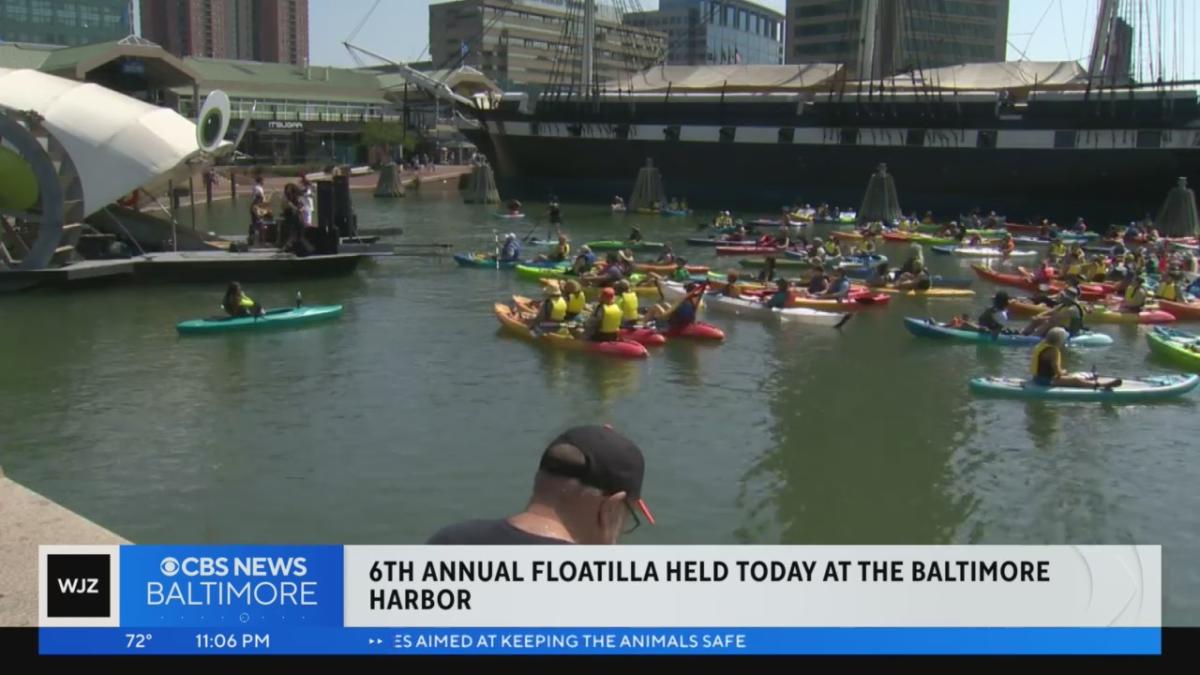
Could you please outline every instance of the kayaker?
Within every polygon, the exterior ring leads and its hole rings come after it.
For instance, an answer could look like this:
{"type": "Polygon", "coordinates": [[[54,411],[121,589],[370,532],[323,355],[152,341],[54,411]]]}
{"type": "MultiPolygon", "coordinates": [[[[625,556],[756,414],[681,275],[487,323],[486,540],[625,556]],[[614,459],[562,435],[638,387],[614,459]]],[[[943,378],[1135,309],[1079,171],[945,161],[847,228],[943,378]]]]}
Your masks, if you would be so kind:
{"type": "Polygon", "coordinates": [[[926,268],[922,267],[920,271],[915,274],[901,274],[896,283],[896,287],[901,290],[912,290],[925,291],[932,288],[932,278],[926,268]]]}
{"type": "Polygon", "coordinates": [[[576,321],[586,308],[586,297],[579,282],[572,279],[565,282],[562,287],[564,296],[567,303],[565,322],[571,322],[576,321]]]}
{"type": "Polygon", "coordinates": [[[564,262],[570,260],[570,246],[566,236],[567,235],[561,234],[558,237],[558,241],[555,249],[552,254],[551,259],[556,262],[564,262]]]}
{"type": "Polygon", "coordinates": [[[645,462],[643,452],[629,439],[607,426],[583,426],[570,429],[551,441],[543,453],[533,483],[532,495],[523,511],[505,519],[467,521],[445,527],[434,534],[426,543],[433,545],[592,544],[615,545],[621,536],[637,529],[643,518],[652,525],[655,519],[641,497],[645,462]]]}
{"type": "Polygon", "coordinates": [[[607,286],[600,291],[600,303],[595,310],[589,323],[587,331],[590,340],[599,342],[608,341],[614,341],[619,339],[623,316],[623,311],[615,302],[616,294],[613,288],[607,286]]]}
{"type": "MultiPolygon", "coordinates": [[[[699,311],[702,305],[704,293],[707,287],[707,282],[689,282],[684,286],[685,296],[673,305],[660,304],[650,308],[645,315],[645,322],[659,322],[665,319],[668,325],[668,329],[681,329],[695,322],[699,311]]],[[[665,295],[660,281],[658,280],[660,295],[665,295]]]]}
{"type": "Polygon", "coordinates": [[[776,291],[764,302],[767,306],[773,309],[783,309],[789,306],[791,299],[791,293],[790,282],[786,279],[781,279],[776,280],[776,291]]]}
{"type": "Polygon", "coordinates": [[[1048,257],[1055,260],[1060,260],[1066,257],[1067,249],[1065,242],[1056,236],[1053,236],[1048,250],[1048,257]]]}
{"type": "Polygon", "coordinates": [[[781,225],[779,230],[773,241],[774,246],[781,249],[786,249],[791,246],[790,234],[787,225],[781,225]]]}
{"type": "Polygon", "coordinates": [[[1006,232],[1003,236],[1000,246],[1001,256],[1001,260],[1004,261],[1009,260],[1016,247],[1015,242],[1011,234],[1006,232]]]}
{"type": "Polygon", "coordinates": [[[641,231],[639,227],[635,225],[636,226],[632,226],[631,230],[627,238],[627,242],[636,244],[637,243],[641,243],[644,239],[641,231]]]}
{"type": "Polygon", "coordinates": [[[623,275],[627,278],[631,276],[635,270],[635,259],[632,251],[625,249],[617,252],[617,264],[620,268],[623,275]]]}
{"type": "Polygon", "coordinates": [[[613,287],[616,295],[616,301],[622,312],[622,327],[633,327],[640,321],[639,301],[638,295],[633,291],[631,286],[627,280],[622,280],[615,283],[613,287]]]}
{"type": "Polygon", "coordinates": [[[827,291],[830,286],[830,282],[829,278],[826,274],[824,267],[817,267],[814,274],[803,293],[810,297],[819,297],[827,291]]]}
{"type": "Polygon", "coordinates": [[[221,305],[231,317],[262,316],[264,312],[261,306],[245,293],[238,282],[230,282],[221,305]]]}
{"type": "Polygon", "coordinates": [[[1183,275],[1181,271],[1177,270],[1172,270],[1164,280],[1159,285],[1155,293],[1155,297],[1165,300],[1175,302],[1183,302],[1182,291],[1183,275]]]}
{"type": "Polygon", "coordinates": [[[568,303],[564,298],[561,288],[557,281],[551,281],[545,285],[544,290],[545,297],[534,320],[533,330],[538,333],[555,331],[560,329],[567,318],[568,303]]]}
{"type": "Polygon", "coordinates": [[[923,254],[923,247],[918,243],[912,243],[910,246],[910,251],[908,256],[899,271],[901,276],[908,274],[914,276],[919,272],[924,269],[925,265],[923,254]]]}
{"type": "Polygon", "coordinates": [[[669,243],[664,243],[662,248],[655,262],[659,264],[667,264],[675,262],[675,255],[672,248],[669,243]]]}
{"type": "Polygon", "coordinates": [[[888,286],[891,282],[891,271],[886,260],[871,268],[865,281],[868,287],[879,288],[888,286]]]}
{"type": "Polygon", "coordinates": [[[521,247],[516,238],[515,234],[510,232],[505,235],[504,243],[501,248],[499,261],[504,263],[511,262],[516,262],[520,260],[521,252],[521,247]]]}
{"type": "Polygon", "coordinates": [[[824,243],[823,248],[826,258],[836,258],[841,256],[841,251],[836,240],[832,239],[832,238],[825,242],[824,243]]]}
{"type": "Polygon", "coordinates": [[[854,255],[860,257],[868,257],[872,255],[877,251],[873,240],[873,236],[867,236],[858,242],[853,251],[854,255]]]}
{"type": "Polygon", "coordinates": [[[729,271],[726,276],[726,283],[721,291],[721,295],[732,298],[740,298],[742,294],[739,282],[739,274],[735,271],[729,271]]]}
{"type": "Polygon", "coordinates": [[[1045,336],[1052,328],[1061,328],[1067,331],[1069,335],[1077,335],[1085,329],[1084,321],[1086,310],[1078,303],[1079,291],[1073,287],[1067,287],[1059,296],[1058,304],[1042,312],[1033,318],[1027,326],[1021,331],[1022,335],[1045,336]]]}
{"type": "Polygon", "coordinates": [[[691,280],[691,273],[687,268],[687,260],[683,258],[676,258],[675,262],[676,266],[672,274],[672,280],[677,281],[686,282],[691,280]]]}
{"type": "Polygon", "coordinates": [[[845,300],[849,296],[851,285],[844,269],[839,267],[835,270],[833,279],[826,290],[815,297],[826,299],[834,299],[840,301],[845,300]]]}
{"type": "Polygon", "coordinates": [[[1008,318],[1007,309],[1010,302],[1010,298],[1007,292],[999,291],[994,295],[991,305],[980,314],[977,324],[963,318],[954,320],[951,326],[972,330],[982,333],[989,333],[994,336],[1007,332],[1006,323],[1008,318]]]}
{"type": "Polygon", "coordinates": [[[1062,265],[1062,272],[1064,277],[1072,277],[1078,279],[1083,279],[1084,268],[1086,261],[1081,245],[1074,244],[1064,259],[1062,265]]]}
{"type": "Polygon", "coordinates": [[[766,257],[763,269],[757,274],[757,281],[760,283],[768,283],[775,280],[776,266],[776,258],[773,256],[766,257]]]}
{"type": "MultiPolygon", "coordinates": [[[[1098,379],[1093,375],[1067,372],[1062,366],[1062,351],[1069,338],[1067,331],[1059,326],[1048,331],[1041,342],[1034,349],[1031,361],[1032,382],[1036,385],[1046,387],[1100,388],[1098,379]]],[[[1102,387],[1108,391],[1121,385],[1123,381],[1118,378],[1108,382],[1102,387]]]]}
{"type": "Polygon", "coordinates": [[[618,195],[613,197],[610,206],[613,211],[625,211],[625,203],[622,197],[618,195]]]}
{"type": "Polygon", "coordinates": [[[579,254],[576,257],[572,267],[573,270],[576,275],[583,275],[590,271],[595,265],[598,259],[595,254],[587,244],[580,246],[579,254]]]}
{"type": "Polygon", "coordinates": [[[1103,256],[1099,255],[1092,255],[1089,260],[1083,267],[1081,277],[1083,280],[1091,282],[1102,282],[1106,279],[1108,272],[1108,267],[1103,256]]]}
{"type": "Polygon", "coordinates": [[[1123,299],[1119,311],[1131,313],[1139,313],[1143,310],[1148,298],[1147,292],[1144,287],[1144,278],[1140,275],[1135,275],[1126,289],[1123,294],[1123,299]]]}
{"type": "Polygon", "coordinates": [[[562,224],[561,208],[556,197],[551,196],[548,206],[548,219],[550,224],[558,226],[562,224]]]}
{"type": "Polygon", "coordinates": [[[619,281],[625,278],[622,269],[618,255],[614,252],[609,252],[606,256],[606,262],[602,271],[597,274],[586,274],[580,276],[580,280],[586,285],[594,285],[604,287],[610,287],[619,281]]]}
{"type": "Polygon", "coordinates": [[[511,199],[507,204],[508,215],[516,215],[520,213],[522,205],[521,202],[515,199],[511,199]]]}
{"type": "Polygon", "coordinates": [[[1077,217],[1076,221],[1072,227],[1072,232],[1079,234],[1085,234],[1087,231],[1087,225],[1082,217],[1077,217]]]}

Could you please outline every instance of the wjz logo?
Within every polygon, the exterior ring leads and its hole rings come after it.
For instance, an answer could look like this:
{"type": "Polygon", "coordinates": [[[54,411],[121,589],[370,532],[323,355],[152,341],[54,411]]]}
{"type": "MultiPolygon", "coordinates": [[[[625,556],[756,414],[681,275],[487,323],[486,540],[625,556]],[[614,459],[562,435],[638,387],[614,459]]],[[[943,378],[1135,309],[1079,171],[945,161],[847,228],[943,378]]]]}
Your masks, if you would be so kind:
{"type": "Polygon", "coordinates": [[[47,584],[47,616],[55,618],[110,617],[110,554],[50,554],[46,556],[47,584]]]}

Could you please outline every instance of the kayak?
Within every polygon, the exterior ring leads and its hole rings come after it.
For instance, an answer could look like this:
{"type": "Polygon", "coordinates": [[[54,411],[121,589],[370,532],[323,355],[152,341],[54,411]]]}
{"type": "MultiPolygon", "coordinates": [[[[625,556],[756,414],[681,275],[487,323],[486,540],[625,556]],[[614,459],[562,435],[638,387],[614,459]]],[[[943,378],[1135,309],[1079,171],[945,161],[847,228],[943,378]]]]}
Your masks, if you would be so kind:
{"type": "Polygon", "coordinates": [[[846,241],[860,241],[864,239],[864,235],[860,232],[854,231],[849,232],[845,231],[834,231],[829,234],[830,238],[846,241]]]}
{"type": "Polygon", "coordinates": [[[722,341],[725,339],[725,334],[717,327],[707,323],[696,321],[688,325],[680,327],[670,327],[663,333],[666,337],[674,339],[692,339],[722,341]]]}
{"type": "MultiPolygon", "coordinates": [[[[940,275],[935,275],[931,277],[934,288],[949,289],[969,289],[975,281],[971,278],[957,277],[944,277],[940,275]]],[[[840,267],[846,271],[847,277],[858,280],[864,280],[869,276],[870,270],[867,268],[855,266],[840,267]]]]}
{"type": "Polygon", "coordinates": [[[515,213],[493,213],[492,216],[501,219],[516,220],[523,219],[527,216],[524,213],[519,212],[515,213]]]}
{"type": "MultiPolygon", "coordinates": [[[[1038,290],[1039,284],[1019,274],[999,272],[982,265],[971,265],[977,275],[984,279],[1000,285],[1005,285],[1032,291],[1038,290]]],[[[1081,294],[1081,299],[1092,301],[1102,299],[1114,291],[1116,287],[1106,283],[1081,283],[1079,287],[1081,294]]],[[[1066,285],[1062,282],[1052,280],[1049,284],[1052,290],[1061,291],[1066,285]]]]}
{"type": "MultiPolygon", "coordinates": [[[[806,260],[798,260],[786,258],[777,258],[775,262],[777,268],[781,269],[785,268],[796,269],[812,269],[814,265],[806,260]]],[[[763,259],[743,259],[738,261],[739,265],[744,268],[760,269],[766,267],[767,263],[765,258],[763,259]]]]}
{"type": "Polygon", "coordinates": [[[490,255],[477,253],[460,253],[453,256],[456,263],[463,267],[493,269],[511,269],[517,266],[516,261],[503,261],[498,264],[494,255],[490,255]]]}
{"type": "MultiPolygon", "coordinates": [[[[622,339],[636,342],[645,346],[661,346],[667,342],[666,336],[652,328],[640,327],[636,328],[622,328],[619,334],[622,339]]],[[[512,298],[514,303],[522,314],[522,318],[529,319],[536,315],[538,311],[537,303],[526,297],[514,295],[512,298]]]]}
{"type": "Polygon", "coordinates": [[[535,337],[531,330],[515,315],[510,307],[501,303],[494,303],[494,312],[503,329],[508,333],[526,340],[552,346],[558,348],[589,352],[622,358],[644,358],[649,356],[645,346],[635,342],[623,340],[604,342],[596,342],[576,338],[565,330],[540,335],[535,337]]]}
{"type": "MultiPolygon", "coordinates": [[[[861,266],[877,266],[882,263],[888,262],[888,257],[880,254],[871,253],[873,254],[855,254],[836,258],[840,266],[844,267],[852,265],[861,266]]],[[[808,260],[807,254],[802,251],[792,250],[790,249],[783,252],[786,258],[803,261],[808,260]]]]}
{"type": "Polygon", "coordinates": [[[1188,303],[1184,303],[1157,299],[1157,303],[1161,309],[1170,313],[1180,320],[1200,320],[1200,301],[1195,301],[1188,303]]]}
{"type": "MultiPolygon", "coordinates": [[[[1034,246],[1048,246],[1054,242],[1047,238],[1028,236],[1016,236],[1012,238],[1016,244],[1034,246]]],[[[1058,239],[1068,246],[1078,244],[1082,245],[1091,241],[1091,238],[1067,236],[1062,236],[1058,239]]]]}
{"type": "Polygon", "coordinates": [[[772,246],[738,245],[720,245],[715,248],[716,255],[780,255],[787,250],[772,246]]]}
{"type": "Polygon", "coordinates": [[[629,249],[635,251],[659,250],[665,245],[660,242],[652,242],[644,241],[635,243],[633,242],[613,240],[588,241],[586,245],[594,251],[612,251],[629,249]]]}
{"type": "Polygon", "coordinates": [[[875,293],[859,291],[853,291],[847,300],[841,301],[834,299],[813,298],[795,295],[791,296],[789,307],[804,308],[822,310],[833,313],[858,310],[876,306],[881,307],[888,304],[892,296],[882,293],[875,293]]]}
{"type": "Polygon", "coordinates": [[[905,291],[893,286],[885,287],[872,287],[872,290],[893,295],[898,295],[907,297],[946,298],[961,298],[974,297],[975,291],[965,288],[943,288],[935,287],[924,290],[920,290],[914,289],[905,291]]]}
{"type": "Polygon", "coordinates": [[[571,269],[571,264],[566,262],[559,262],[555,263],[522,263],[514,266],[517,276],[526,279],[559,278],[566,276],[571,269]]]}
{"type": "MultiPolygon", "coordinates": [[[[1037,345],[1041,341],[1040,337],[1009,334],[994,335],[990,333],[982,333],[974,330],[953,328],[939,324],[931,320],[908,317],[904,319],[906,329],[915,336],[991,345],[1021,347],[1037,345]]],[[[1084,332],[1070,339],[1067,345],[1073,347],[1097,347],[1110,345],[1114,342],[1110,336],[1100,333],[1084,332]]]]}
{"type": "MultiPolygon", "coordinates": [[[[705,304],[715,310],[740,316],[773,317],[783,320],[818,325],[835,326],[847,316],[843,313],[834,313],[804,308],[772,309],[757,301],[741,298],[733,298],[717,295],[705,294],[705,304]]],[[[685,297],[686,292],[682,286],[673,282],[663,283],[664,294],[668,301],[676,301],[685,297]]]]}
{"type": "Polygon", "coordinates": [[[958,243],[957,238],[935,236],[916,233],[884,232],[882,236],[886,241],[897,242],[920,243],[934,245],[954,245],[958,243]]]}
{"type": "Polygon", "coordinates": [[[1192,334],[1157,326],[1146,335],[1151,351],[1181,366],[1194,370],[1200,370],[1200,352],[1193,350],[1200,347],[1200,338],[1192,334]]]}
{"type": "Polygon", "coordinates": [[[694,246],[714,246],[737,245],[745,244],[745,241],[731,240],[719,237],[691,237],[686,239],[686,244],[694,246]]]}
{"type": "MultiPolygon", "coordinates": [[[[1085,309],[1092,308],[1086,316],[1085,322],[1103,324],[1153,324],[1174,322],[1176,318],[1173,314],[1157,309],[1148,309],[1138,313],[1124,312],[1111,309],[1101,306],[1084,303],[1085,309]]],[[[1021,300],[1012,300],[1009,305],[1009,311],[1019,316],[1036,316],[1050,307],[1021,300]]]]}
{"type": "MultiPolygon", "coordinates": [[[[651,272],[659,274],[671,274],[677,269],[677,265],[670,263],[635,263],[634,268],[640,272],[651,272]]],[[[693,274],[705,274],[709,271],[709,267],[700,265],[686,265],[684,269],[693,274]]]]}
{"type": "MultiPolygon", "coordinates": [[[[962,257],[989,258],[997,258],[1004,257],[1003,253],[999,248],[985,247],[955,246],[933,246],[932,249],[935,253],[946,255],[956,255],[962,257]]],[[[1039,252],[1026,250],[1015,250],[1008,254],[1008,258],[1014,258],[1037,257],[1039,252]]]]}
{"type": "Polygon", "coordinates": [[[296,308],[283,308],[267,310],[262,317],[217,317],[184,321],[177,324],[178,333],[185,335],[283,328],[309,324],[336,318],[342,314],[343,305],[315,305],[296,308]]]}
{"type": "Polygon", "coordinates": [[[1063,387],[1049,387],[1036,385],[1026,379],[993,377],[974,378],[970,382],[970,389],[978,394],[1027,399],[1108,402],[1140,402],[1175,398],[1192,391],[1200,382],[1200,375],[1163,375],[1134,378],[1125,378],[1122,385],[1111,390],[1063,387]]]}
{"type": "Polygon", "coordinates": [[[676,217],[681,216],[686,216],[692,214],[691,210],[683,209],[663,209],[660,211],[660,215],[665,216],[672,216],[676,217]]]}

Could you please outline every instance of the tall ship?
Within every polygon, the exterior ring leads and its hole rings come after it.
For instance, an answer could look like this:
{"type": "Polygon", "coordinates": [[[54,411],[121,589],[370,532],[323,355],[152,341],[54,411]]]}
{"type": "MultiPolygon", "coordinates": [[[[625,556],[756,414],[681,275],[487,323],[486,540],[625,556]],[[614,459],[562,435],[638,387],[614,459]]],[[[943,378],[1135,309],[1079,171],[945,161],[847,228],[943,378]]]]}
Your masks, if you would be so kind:
{"type": "MultiPolygon", "coordinates": [[[[614,195],[628,195],[639,169],[650,161],[661,171],[669,197],[686,198],[693,206],[766,210],[797,201],[855,206],[874,168],[884,163],[894,176],[904,209],[951,214],[974,208],[994,210],[1015,219],[1084,217],[1095,223],[1125,222],[1155,211],[1181,176],[1195,184],[1200,162],[1200,111],[1195,90],[1173,81],[1137,82],[1130,74],[1132,39],[1115,0],[1099,1],[1090,61],[976,63],[904,72],[886,77],[856,77],[844,64],[672,66],[654,65],[618,82],[596,83],[591,67],[593,0],[583,0],[582,56],[577,77],[562,86],[459,101],[462,132],[489,158],[505,196],[606,202],[614,195]]],[[[859,63],[871,63],[886,2],[864,0],[867,19],[861,22],[859,63]]]]}

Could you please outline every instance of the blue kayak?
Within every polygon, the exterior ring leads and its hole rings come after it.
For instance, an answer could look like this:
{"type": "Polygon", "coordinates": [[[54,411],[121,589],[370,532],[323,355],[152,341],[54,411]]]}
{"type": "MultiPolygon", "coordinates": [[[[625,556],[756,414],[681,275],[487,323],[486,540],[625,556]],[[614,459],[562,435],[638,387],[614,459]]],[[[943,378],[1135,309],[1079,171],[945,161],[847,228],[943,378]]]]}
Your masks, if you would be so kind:
{"type": "MultiPolygon", "coordinates": [[[[982,333],[972,330],[952,328],[935,323],[930,320],[907,317],[904,321],[906,329],[915,336],[1001,346],[1024,347],[1032,347],[1041,341],[1040,337],[1006,334],[994,336],[990,333],[982,333]]],[[[1112,337],[1102,333],[1084,332],[1070,339],[1067,345],[1071,347],[1094,347],[1107,346],[1113,343],[1112,337]]]]}
{"type": "Polygon", "coordinates": [[[321,306],[315,305],[296,308],[286,308],[267,310],[261,317],[217,317],[184,321],[176,325],[178,333],[186,335],[273,329],[305,325],[337,318],[342,314],[343,305],[331,305],[321,306]]]}
{"type": "Polygon", "coordinates": [[[1019,399],[1076,401],[1085,402],[1136,403],[1177,398],[1190,392],[1200,384],[1200,375],[1163,375],[1124,379],[1121,385],[1110,390],[1099,388],[1050,387],[1036,385],[1027,379],[992,377],[975,378],[970,381],[970,389],[977,394],[1019,399]]]}
{"type": "Polygon", "coordinates": [[[517,261],[503,261],[497,264],[496,258],[492,256],[470,253],[458,253],[453,256],[456,263],[463,267],[491,269],[510,269],[516,267],[517,261]]]}

